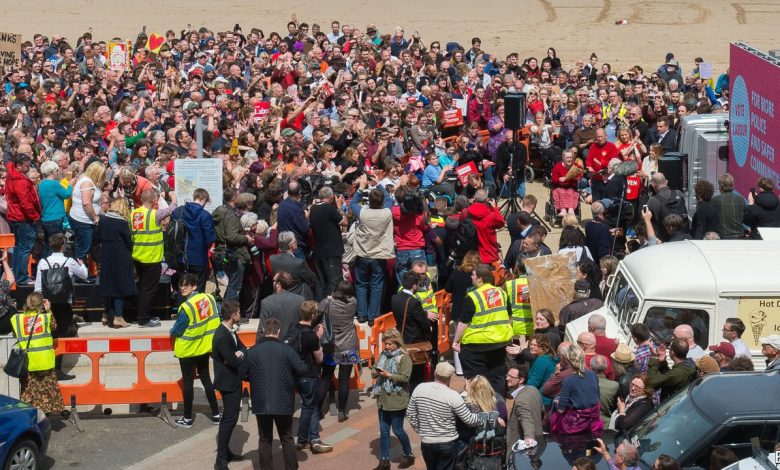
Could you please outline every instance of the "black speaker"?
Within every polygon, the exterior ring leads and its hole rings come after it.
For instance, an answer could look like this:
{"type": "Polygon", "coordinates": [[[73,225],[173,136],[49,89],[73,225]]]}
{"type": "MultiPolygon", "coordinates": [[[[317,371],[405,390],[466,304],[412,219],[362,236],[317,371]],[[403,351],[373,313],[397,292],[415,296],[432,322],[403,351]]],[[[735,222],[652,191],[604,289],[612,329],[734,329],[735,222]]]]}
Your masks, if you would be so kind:
{"type": "Polygon", "coordinates": [[[505,127],[509,129],[516,130],[524,127],[525,115],[525,94],[519,93],[514,93],[510,94],[507,94],[504,98],[505,115],[504,116],[505,127]]]}
{"type": "Polygon", "coordinates": [[[668,186],[673,190],[688,191],[688,155],[683,153],[675,152],[669,152],[659,159],[658,167],[658,171],[664,174],[668,182],[668,186]]]}

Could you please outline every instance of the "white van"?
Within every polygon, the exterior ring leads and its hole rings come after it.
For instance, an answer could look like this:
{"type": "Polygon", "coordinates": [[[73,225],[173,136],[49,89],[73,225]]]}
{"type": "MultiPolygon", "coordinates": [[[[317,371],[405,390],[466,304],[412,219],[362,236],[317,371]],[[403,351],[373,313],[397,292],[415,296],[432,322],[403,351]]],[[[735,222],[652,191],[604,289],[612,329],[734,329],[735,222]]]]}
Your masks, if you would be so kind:
{"type": "MultiPolygon", "coordinates": [[[[595,312],[604,315],[607,321],[607,336],[618,338],[622,343],[632,344],[629,328],[634,323],[646,323],[657,342],[670,342],[675,327],[683,323],[693,327],[696,343],[705,349],[722,341],[722,326],[728,317],[740,317],[747,326],[742,338],[750,349],[756,370],[766,369],[758,338],[772,334],[780,334],[780,243],[773,241],[734,240],[726,241],[695,241],[691,240],[663,244],[642,249],[626,257],[620,264],[618,270],[609,280],[610,287],[603,307],[595,312]]],[[[589,314],[565,325],[567,340],[574,342],[579,334],[586,331],[589,314]]]]}

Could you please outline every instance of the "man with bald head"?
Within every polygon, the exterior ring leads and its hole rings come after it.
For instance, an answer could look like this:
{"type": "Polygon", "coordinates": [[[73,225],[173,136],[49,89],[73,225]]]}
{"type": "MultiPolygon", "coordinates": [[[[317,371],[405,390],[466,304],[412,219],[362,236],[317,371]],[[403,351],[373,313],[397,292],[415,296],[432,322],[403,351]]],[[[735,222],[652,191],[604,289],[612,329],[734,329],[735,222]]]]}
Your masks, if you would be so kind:
{"type": "Polygon", "coordinates": [[[605,375],[606,368],[609,364],[609,360],[604,356],[597,354],[590,361],[591,370],[597,375],[600,394],[600,412],[605,428],[608,426],[612,413],[615,409],[619,386],[618,382],[608,379],[605,375]]]}
{"type": "Polygon", "coordinates": [[[609,162],[614,158],[620,158],[620,154],[615,145],[607,140],[607,136],[604,129],[598,128],[595,134],[595,141],[590,145],[586,160],[586,166],[591,175],[592,200],[596,201],[604,198],[607,178],[607,170],[609,162]]]}
{"type": "Polygon", "coordinates": [[[567,359],[569,351],[573,344],[569,342],[561,342],[557,349],[557,354],[560,359],[560,361],[556,367],[555,373],[550,376],[543,386],[541,390],[543,396],[552,399],[560,394],[563,381],[574,373],[574,371],[570,366],[567,359]]]}
{"type": "MultiPolygon", "coordinates": [[[[586,368],[592,370],[591,365],[593,358],[597,356],[596,349],[596,336],[590,332],[585,332],[578,335],[577,343],[583,350],[585,354],[585,360],[586,368]]],[[[604,376],[611,380],[614,380],[614,372],[610,358],[605,358],[607,362],[607,366],[604,370],[604,376]]]]}
{"type": "Polygon", "coordinates": [[[694,362],[707,353],[698,345],[694,342],[694,332],[691,326],[686,324],[681,324],[674,329],[674,338],[684,339],[688,345],[688,350],[687,357],[693,360],[694,362]]]}

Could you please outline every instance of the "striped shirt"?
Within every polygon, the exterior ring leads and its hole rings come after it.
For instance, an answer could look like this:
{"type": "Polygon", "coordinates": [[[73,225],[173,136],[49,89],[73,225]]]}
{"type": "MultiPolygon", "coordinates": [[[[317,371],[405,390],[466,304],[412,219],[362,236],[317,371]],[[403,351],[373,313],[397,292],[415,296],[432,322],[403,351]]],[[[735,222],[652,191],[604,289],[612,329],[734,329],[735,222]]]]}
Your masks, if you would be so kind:
{"type": "Polygon", "coordinates": [[[471,426],[475,426],[480,421],[478,415],[471,412],[466,406],[462,397],[455,391],[443,384],[436,382],[427,382],[417,386],[412,395],[407,408],[407,416],[412,427],[420,436],[422,443],[431,444],[451,442],[457,439],[456,418],[471,426]]]}

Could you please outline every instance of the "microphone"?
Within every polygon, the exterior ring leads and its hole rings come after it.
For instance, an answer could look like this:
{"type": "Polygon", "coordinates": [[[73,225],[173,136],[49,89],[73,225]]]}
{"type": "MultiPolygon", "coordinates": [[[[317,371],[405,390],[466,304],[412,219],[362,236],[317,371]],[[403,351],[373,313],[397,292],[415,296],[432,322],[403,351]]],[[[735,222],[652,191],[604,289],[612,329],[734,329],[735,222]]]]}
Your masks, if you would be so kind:
{"type": "Polygon", "coordinates": [[[630,161],[622,162],[613,166],[613,174],[620,176],[630,176],[634,174],[638,171],[638,162],[631,160],[630,161]]]}

